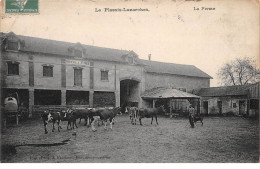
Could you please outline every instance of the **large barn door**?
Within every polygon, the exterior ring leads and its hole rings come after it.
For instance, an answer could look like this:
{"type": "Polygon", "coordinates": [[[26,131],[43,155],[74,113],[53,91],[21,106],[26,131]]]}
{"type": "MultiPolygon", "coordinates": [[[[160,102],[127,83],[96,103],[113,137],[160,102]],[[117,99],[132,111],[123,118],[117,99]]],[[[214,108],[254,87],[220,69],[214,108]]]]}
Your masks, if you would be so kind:
{"type": "Polygon", "coordinates": [[[123,109],[123,112],[126,106],[138,106],[139,98],[139,81],[127,79],[125,79],[120,81],[120,105],[123,109]]]}

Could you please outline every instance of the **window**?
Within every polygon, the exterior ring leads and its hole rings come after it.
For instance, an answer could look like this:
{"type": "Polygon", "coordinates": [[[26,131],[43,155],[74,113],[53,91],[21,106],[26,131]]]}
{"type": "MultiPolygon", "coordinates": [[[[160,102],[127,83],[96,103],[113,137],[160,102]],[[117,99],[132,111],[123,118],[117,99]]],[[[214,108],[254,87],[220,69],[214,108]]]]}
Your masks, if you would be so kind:
{"type": "Polygon", "coordinates": [[[46,77],[53,77],[53,66],[43,66],[43,76],[46,77]]]}
{"type": "Polygon", "coordinates": [[[8,41],[7,46],[7,50],[11,50],[16,51],[18,50],[18,42],[8,41]]]}
{"type": "Polygon", "coordinates": [[[82,68],[74,68],[74,86],[82,86],[82,68]]]}
{"type": "Polygon", "coordinates": [[[19,75],[19,63],[17,62],[10,62],[6,63],[8,64],[8,75],[19,75]]]}
{"type": "Polygon", "coordinates": [[[233,108],[236,108],[237,107],[236,103],[233,103],[233,108]]]}
{"type": "Polygon", "coordinates": [[[80,50],[75,49],[74,52],[75,57],[77,57],[81,58],[82,56],[82,51],[80,50]]]}
{"type": "Polygon", "coordinates": [[[130,64],[134,64],[134,58],[132,57],[128,57],[128,63],[130,64]]]}
{"type": "Polygon", "coordinates": [[[188,90],[185,88],[178,88],[178,90],[185,92],[188,90]]]}
{"type": "Polygon", "coordinates": [[[101,70],[101,80],[108,80],[108,70],[101,70]]]}

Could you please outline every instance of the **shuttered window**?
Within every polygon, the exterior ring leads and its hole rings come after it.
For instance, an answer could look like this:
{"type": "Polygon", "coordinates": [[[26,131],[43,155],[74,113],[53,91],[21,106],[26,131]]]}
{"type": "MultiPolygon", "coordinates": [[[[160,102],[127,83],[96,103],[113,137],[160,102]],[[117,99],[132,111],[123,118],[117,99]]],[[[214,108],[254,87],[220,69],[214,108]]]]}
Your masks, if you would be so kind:
{"type": "Polygon", "coordinates": [[[82,69],[80,68],[74,68],[74,85],[77,86],[82,86],[82,69]]]}
{"type": "Polygon", "coordinates": [[[134,58],[132,57],[128,57],[128,63],[130,64],[134,64],[134,58]]]}
{"type": "Polygon", "coordinates": [[[8,64],[8,75],[19,75],[19,63],[18,62],[12,63],[14,62],[10,62],[6,63],[8,64]]]}
{"type": "Polygon", "coordinates": [[[17,51],[18,49],[18,42],[16,42],[8,41],[7,48],[9,50],[17,51]]]}
{"type": "Polygon", "coordinates": [[[108,70],[101,70],[101,80],[108,80],[108,70]]]}
{"type": "Polygon", "coordinates": [[[53,66],[43,66],[43,76],[46,77],[53,77],[53,66]]]}

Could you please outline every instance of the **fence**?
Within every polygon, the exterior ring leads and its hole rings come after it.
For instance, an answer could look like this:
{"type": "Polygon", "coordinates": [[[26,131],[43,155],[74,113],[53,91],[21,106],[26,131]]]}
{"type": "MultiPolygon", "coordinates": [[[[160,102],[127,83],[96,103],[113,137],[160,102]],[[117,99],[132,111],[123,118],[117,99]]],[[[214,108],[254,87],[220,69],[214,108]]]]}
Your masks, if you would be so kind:
{"type": "Polygon", "coordinates": [[[89,105],[64,105],[66,106],[60,105],[33,105],[31,111],[32,109],[32,118],[36,118],[40,117],[41,113],[46,110],[53,111],[61,111],[66,109],[69,108],[82,109],[89,108],[89,105]]]}

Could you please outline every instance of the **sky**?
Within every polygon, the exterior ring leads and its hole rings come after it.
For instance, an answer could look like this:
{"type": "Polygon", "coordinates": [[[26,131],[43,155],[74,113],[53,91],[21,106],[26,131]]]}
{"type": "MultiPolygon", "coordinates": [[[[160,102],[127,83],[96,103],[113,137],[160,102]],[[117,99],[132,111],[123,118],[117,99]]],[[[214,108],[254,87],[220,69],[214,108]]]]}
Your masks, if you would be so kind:
{"type": "Polygon", "coordinates": [[[241,57],[248,57],[255,58],[258,66],[260,62],[259,53],[259,2],[256,0],[203,0],[198,2],[190,0],[189,1],[179,0],[145,0],[141,1],[133,0],[45,0],[39,0],[39,14],[31,15],[16,15],[4,14],[2,9],[1,31],[6,33],[11,31],[19,35],[29,36],[62,41],[73,42],[79,42],[83,44],[111,48],[135,51],[141,59],[148,59],[148,54],[151,54],[151,60],[158,61],[190,65],[194,65],[214,78],[211,81],[211,87],[222,85],[217,76],[217,71],[224,63],[229,62],[233,59],[241,57]],[[105,12],[104,8],[140,8],[147,9],[150,11],[136,12],[105,12]],[[202,7],[207,8],[215,8],[215,10],[202,10],[202,7]],[[94,12],[99,8],[102,12],[94,12]]]}

